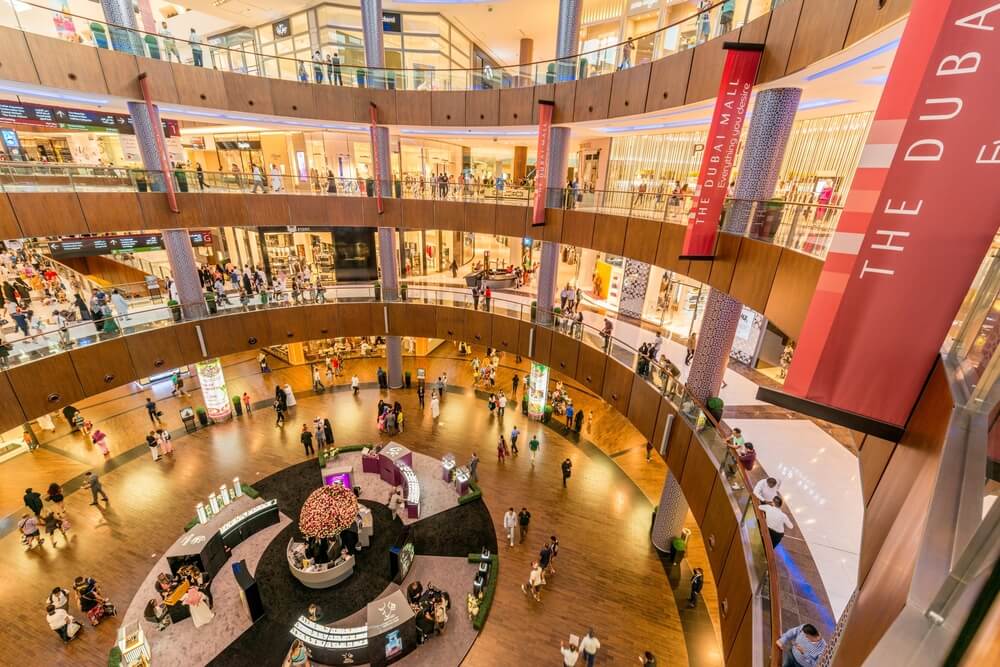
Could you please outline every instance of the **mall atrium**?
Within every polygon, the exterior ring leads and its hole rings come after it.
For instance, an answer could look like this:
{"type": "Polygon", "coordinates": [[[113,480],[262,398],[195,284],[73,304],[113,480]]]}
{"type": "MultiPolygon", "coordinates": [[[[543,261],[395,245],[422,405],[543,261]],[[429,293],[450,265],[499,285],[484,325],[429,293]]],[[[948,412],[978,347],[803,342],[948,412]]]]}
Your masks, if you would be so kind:
{"type": "Polygon", "coordinates": [[[1000,133],[994,101],[1000,76],[1000,4],[990,0],[73,0],[0,0],[0,539],[3,664],[111,667],[642,665],[709,667],[922,667],[1000,664],[1000,354],[1000,133]]]}

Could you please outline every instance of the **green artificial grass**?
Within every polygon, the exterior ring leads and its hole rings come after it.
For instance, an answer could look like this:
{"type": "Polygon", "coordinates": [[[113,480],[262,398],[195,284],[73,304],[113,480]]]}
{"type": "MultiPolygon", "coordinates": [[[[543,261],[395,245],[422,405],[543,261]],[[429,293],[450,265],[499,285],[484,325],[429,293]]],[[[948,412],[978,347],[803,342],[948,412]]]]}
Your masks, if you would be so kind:
{"type": "MultiPolygon", "coordinates": [[[[499,571],[499,558],[497,554],[490,555],[490,564],[487,581],[483,591],[483,597],[480,601],[479,611],[473,621],[473,626],[477,631],[483,628],[488,617],[495,593],[499,571]]],[[[468,554],[468,561],[475,563],[482,562],[481,554],[468,554]]]]}
{"type": "MultiPolygon", "coordinates": [[[[243,494],[252,499],[256,499],[260,497],[259,492],[251,486],[241,483],[240,486],[242,487],[243,494]]],[[[196,516],[188,522],[184,527],[184,532],[186,532],[198,524],[198,518],[196,516]]]]}

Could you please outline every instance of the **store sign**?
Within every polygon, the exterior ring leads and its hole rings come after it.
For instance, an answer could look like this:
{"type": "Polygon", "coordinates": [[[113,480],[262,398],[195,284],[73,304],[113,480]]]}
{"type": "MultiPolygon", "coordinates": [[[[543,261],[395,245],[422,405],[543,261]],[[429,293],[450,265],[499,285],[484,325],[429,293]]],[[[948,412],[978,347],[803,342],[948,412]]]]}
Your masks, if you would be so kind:
{"type": "Polygon", "coordinates": [[[726,42],[723,47],[727,50],[726,60],[704,151],[681,254],[681,258],[706,259],[713,257],[718,226],[751,95],[764,45],[726,42]]]}
{"type": "MultiPolygon", "coordinates": [[[[5,100],[0,100],[0,122],[7,122],[20,125],[57,129],[69,129],[85,131],[104,131],[122,134],[135,134],[131,118],[128,114],[121,114],[98,111],[42,105],[5,100]]],[[[180,136],[178,121],[173,120],[161,120],[166,137],[180,136]]]]}
{"type": "Polygon", "coordinates": [[[286,38],[291,36],[290,18],[285,18],[272,24],[272,32],[275,40],[286,38]]]}
{"type": "MultiPolygon", "coordinates": [[[[49,243],[49,253],[54,259],[58,259],[151,251],[164,249],[161,234],[157,233],[78,238],[69,238],[49,243]]],[[[189,233],[193,247],[202,247],[211,245],[212,240],[211,232],[193,231],[189,233]]]]}
{"type": "Polygon", "coordinates": [[[897,52],[801,334],[785,386],[787,393],[893,426],[905,426],[955,316],[996,233],[1000,196],[1000,131],[997,127],[998,81],[1000,77],[1000,5],[984,0],[940,0],[914,3],[897,52]]]}
{"type": "Polygon", "coordinates": [[[550,101],[540,100],[538,104],[538,115],[539,119],[537,149],[535,171],[535,195],[532,219],[532,226],[544,225],[545,220],[545,210],[548,174],[548,164],[547,164],[551,134],[552,117],[554,108],[554,103],[550,101]]]}
{"type": "Polygon", "coordinates": [[[230,418],[232,407],[226,385],[222,366],[219,358],[196,363],[196,370],[207,414],[214,421],[220,421],[230,418]]]}
{"type": "Polygon", "coordinates": [[[546,366],[535,362],[531,362],[528,387],[526,388],[528,392],[528,415],[533,419],[540,420],[544,415],[544,409],[547,401],[547,397],[550,369],[546,366]]]}
{"type": "Polygon", "coordinates": [[[383,32],[402,33],[402,17],[400,13],[382,11],[383,32]]]}

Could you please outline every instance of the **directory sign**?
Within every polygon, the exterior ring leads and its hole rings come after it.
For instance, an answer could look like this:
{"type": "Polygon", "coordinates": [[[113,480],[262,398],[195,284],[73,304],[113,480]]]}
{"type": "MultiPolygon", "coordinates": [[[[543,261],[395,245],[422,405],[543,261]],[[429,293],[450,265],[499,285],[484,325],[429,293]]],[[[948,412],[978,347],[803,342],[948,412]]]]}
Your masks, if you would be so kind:
{"type": "MultiPolygon", "coordinates": [[[[96,110],[88,110],[20,102],[0,99],[0,120],[15,124],[56,129],[70,129],[82,131],[100,131],[131,135],[135,133],[130,115],[96,110]]],[[[178,122],[174,120],[161,120],[166,137],[176,137],[180,135],[178,122]]]]}
{"type": "MultiPolygon", "coordinates": [[[[73,238],[64,238],[59,241],[49,243],[49,254],[55,259],[93,256],[113,254],[141,252],[164,249],[161,233],[146,233],[142,234],[73,238]]],[[[204,231],[191,231],[190,236],[193,247],[203,247],[212,244],[212,233],[204,231]]]]}

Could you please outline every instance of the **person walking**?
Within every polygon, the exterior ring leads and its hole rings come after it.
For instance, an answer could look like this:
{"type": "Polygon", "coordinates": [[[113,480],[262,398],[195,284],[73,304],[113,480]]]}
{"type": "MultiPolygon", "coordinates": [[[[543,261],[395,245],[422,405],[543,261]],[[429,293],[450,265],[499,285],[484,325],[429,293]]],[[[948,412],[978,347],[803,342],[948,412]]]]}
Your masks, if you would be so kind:
{"type": "Polygon", "coordinates": [[[32,510],[35,516],[39,517],[43,508],[43,503],[41,494],[34,492],[32,488],[30,487],[25,490],[23,498],[25,506],[32,510]]]}
{"type": "Polygon", "coordinates": [[[150,430],[146,437],[146,442],[154,462],[158,462],[160,459],[159,446],[154,431],[150,430]]]}
{"type": "Polygon", "coordinates": [[[474,482],[478,482],[478,476],[477,471],[479,462],[479,458],[475,451],[473,452],[470,458],[468,465],[469,470],[470,474],[470,479],[474,482]]]}
{"type": "Polygon", "coordinates": [[[323,418],[323,427],[325,439],[326,442],[329,446],[333,446],[335,442],[334,435],[331,422],[328,418],[323,418]]]}
{"type": "Polygon", "coordinates": [[[47,536],[49,535],[53,548],[55,548],[55,532],[58,531],[62,534],[65,544],[69,545],[69,540],[65,530],[67,526],[66,521],[54,512],[48,512],[42,517],[47,536]]]}
{"type": "Polygon", "coordinates": [[[203,67],[203,61],[202,40],[201,36],[197,33],[194,27],[191,26],[188,40],[190,44],[194,66],[203,67]]]}
{"type": "Polygon", "coordinates": [[[252,412],[252,403],[249,395],[246,391],[242,395],[242,401],[244,406],[244,410],[249,416],[252,412]]]}
{"type": "Polygon", "coordinates": [[[619,71],[631,67],[631,56],[634,49],[634,44],[633,40],[630,36],[622,47],[622,59],[618,68],[619,71]]]}
{"type": "Polygon", "coordinates": [[[685,365],[690,365],[691,362],[694,356],[697,345],[697,332],[692,332],[687,341],[686,348],[685,365]]]}
{"type": "Polygon", "coordinates": [[[559,541],[557,535],[551,535],[548,547],[550,553],[550,557],[548,565],[544,571],[545,576],[555,574],[554,562],[558,555],[559,551],[559,541]]]}
{"type": "Polygon", "coordinates": [[[511,451],[512,455],[518,455],[517,441],[520,433],[516,425],[512,429],[510,436],[511,440],[511,451]]]}
{"type": "MultiPolygon", "coordinates": [[[[537,434],[529,441],[530,459],[531,465],[533,466],[535,462],[536,456],[540,445],[537,434]]],[[[565,480],[564,483],[565,486],[565,480]]]]}
{"type": "Polygon", "coordinates": [[[506,443],[503,435],[501,434],[498,439],[497,445],[497,449],[498,463],[504,463],[506,455],[507,449],[506,443]]]}
{"type": "Polygon", "coordinates": [[[285,408],[284,404],[280,400],[276,398],[273,404],[276,416],[275,427],[283,427],[285,422],[285,408]]]}
{"type": "Polygon", "coordinates": [[[539,556],[539,561],[538,561],[541,571],[541,583],[545,584],[545,572],[549,567],[551,563],[552,553],[550,544],[546,543],[540,551],[539,556]]]}
{"type": "Polygon", "coordinates": [[[158,411],[156,403],[151,399],[153,398],[147,396],[145,407],[151,422],[155,425],[161,425],[160,412],[158,411]]]}
{"type": "Polygon", "coordinates": [[[484,310],[489,313],[491,309],[491,304],[492,294],[491,287],[487,286],[484,293],[484,310]]]}
{"type": "Polygon", "coordinates": [[[585,636],[581,639],[579,648],[586,660],[587,667],[594,667],[597,652],[601,646],[600,642],[596,636],[593,628],[590,628],[585,636]]]}
{"type": "Polygon", "coordinates": [[[523,506],[521,510],[518,514],[519,536],[519,543],[523,543],[528,531],[531,517],[531,513],[523,506]]]}
{"type": "Polygon", "coordinates": [[[503,391],[501,391],[497,400],[497,413],[499,418],[503,417],[505,412],[505,408],[507,403],[507,399],[503,391]]]}
{"type": "Polygon", "coordinates": [[[437,391],[432,390],[431,399],[431,406],[430,404],[432,418],[437,419],[440,415],[440,402],[439,395],[437,391]]]}
{"type": "Polygon", "coordinates": [[[653,445],[650,441],[646,441],[645,448],[646,462],[648,463],[651,461],[653,449],[653,445]]]}
{"type": "Polygon", "coordinates": [[[520,381],[519,374],[515,373],[512,379],[512,396],[515,400],[517,398],[517,394],[520,381]]]}
{"type": "Polygon", "coordinates": [[[314,434],[316,447],[321,450],[325,448],[327,444],[325,431],[321,417],[314,420],[314,434]]]}
{"type": "Polygon", "coordinates": [[[522,584],[521,591],[527,595],[531,595],[536,602],[540,602],[540,589],[543,584],[542,573],[542,568],[538,561],[533,561],[531,565],[531,569],[528,580],[526,584],[522,584]]]}
{"type": "Polygon", "coordinates": [[[17,524],[22,536],[22,542],[25,546],[25,550],[28,551],[36,547],[44,545],[44,538],[41,537],[38,518],[28,513],[24,513],[17,524]]]}
{"type": "Polygon", "coordinates": [[[329,58],[329,63],[333,69],[333,73],[332,82],[339,86],[343,85],[341,66],[341,61],[338,52],[334,52],[329,58]]]}
{"type": "Polygon", "coordinates": [[[567,645],[566,643],[561,641],[560,644],[560,651],[562,655],[563,663],[564,667],[575,667],[579,657],[579,650],[576,644],[571,643],[567,645]]]}
{"type": "Polygon", "coordinates": [[[163,46],[167,61],[171,62],[174,56],[179,64],[182,61],[173,34],[169,29],[166,21],[162,21],[159,34],[163,41],[163,46]]]}
{"type": "Polygon", "coordinates": [[[815,667],[827,644],[813,624],[804,624],[789,629],[778,638],[776,645],[783,651],[782,667],[815,667]]]}
{"type": "Polygon", "coordinates": [[[161,428],[156,430],[156,437],[159,448],[163,455],[172,455],[173,453],[172,438],[169,431],[161,428]]]}
{"type": "Polygon", "coordinates": [[[54,482],[49,485],[45,499],[57,506],[60,512],[65,512],[64,498],[64,494],[61,487],[58,483],[54,482]]]}
{"type": "Polygon", "coordinates": [[[503,521],[504,530],[506,530],[510,548],[514,548],[515,540],[518,523],[518,518],[513,507],[509,507],[508,511],[504,514],[503,521]]]}
{"type": "Polygon", "coordinates": [[[421,409],[425,409],[425,389],[422,383],[417,386],[417,394],[419,406],[421,409]]]}
{"type": "MultiPolygon", "coordinates": [[[[474,310],[479,310],[479,303],[480,293],[478,287],[474,286],[472,288],[472,294],[474,305],[474,310]]],[[[25,336],[27,333],[25,330],[25,336]]]]}
{"type": "Polygon", "coordinates": [[[574,408],[571,403],[567,403],[565,410],[565,427],[563,432],[565,433],[572,429],[573,425],[574,408]]]}
{"type": "Polygon", "coordinates": [[[49,603],[46,608],[46,620],[51,629],[56,632],[64,643],[68,643],[78,636],[81,627],[64,608],[59,608],[49,603]]]}
{"type": "Polygon", "coordinates": [[[358,396],[360,385],[360,381],[358,376],[356,373],[352,375],[351,382],[352,391],[354,396],[358,396]]]}
{"type": "Polygon", "coordinates": [[[702,568],[699,567],[694,569],[690,584],[690,594],[687,606],[689,608],[694,608],[696,605],[698,596],[703,588],[704,580],[704,572],[702,568]]]}
{"type": "Polygon", "coordinates": [[[104,491],[98,475],[89,470],[85,475],[84,487],[90,489],[93,500],[89,505],[98,506],[98,496],[102,497],[107,504],[110,500],[104,491]]]}
{"type": "Polygon", "coordinates": [[[792,523],[786,514],[780,509],[784,505],[780,496],[776,496],[769,504],[760,504],[760,510],[764,515],[772,545],[776,549],[784,536],[785,529],[794,527],[792,523]]]}
{"type": "Polygon", "coordinates": [[[565,489],[567,486],[567,481],[571,475],[572,464],[571,459],[567,458],[561,463],[562,479],[562,484],[565,489]]]}
{"type": "Polygon", "coordinates": [[[306,424],[302,424],[302,431],[300,436],[300,440],[303,445],[305,455],[310,456],[314,454],[313,441],[313,436],[306,424]]]}

